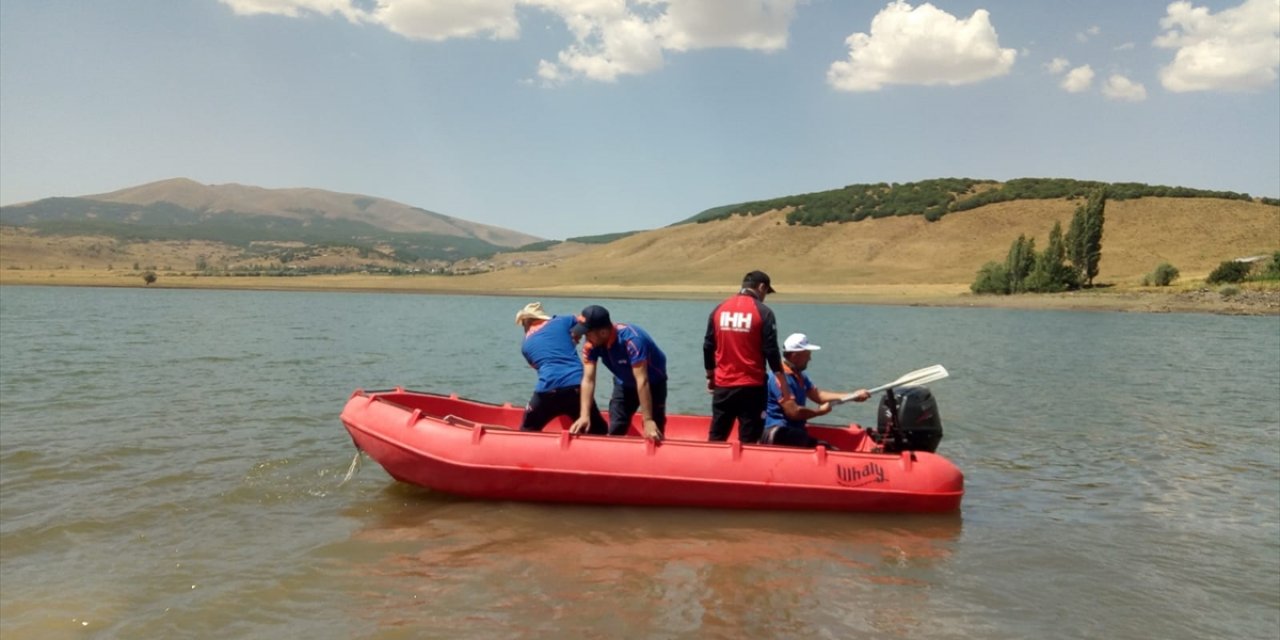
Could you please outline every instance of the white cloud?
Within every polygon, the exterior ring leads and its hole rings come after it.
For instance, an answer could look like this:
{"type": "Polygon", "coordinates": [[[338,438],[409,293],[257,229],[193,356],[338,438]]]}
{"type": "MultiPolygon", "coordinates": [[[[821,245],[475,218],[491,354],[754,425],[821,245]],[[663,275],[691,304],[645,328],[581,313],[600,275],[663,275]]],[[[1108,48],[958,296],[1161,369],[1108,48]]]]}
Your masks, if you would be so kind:
{"type": "Polygon", "coordinates": [[[539,61],[539,77],[553,84],[575,76],[600,81],[614,81],[620,75],[648,73],[665,65],[664,53],[718,47],[771,51],[786,48],[788,31],[798,0],[636,0],[630,3],[625,0],[523,0],[560,16],[577,40],[558,54],[556,62],[539,61]]]}
{"type": "Polygon", "coordinates": [[[1114,48],[1115,51],[1122,51],[1133,50],[1135,47],[1135,43],[1131,42],[1126,42],[1122,44],[1115,47],[1114,48]]]}
{"type": "Polygon", "coordinates": [[[544,83],[551,84],[556,84],[560,82],[564,79],[557,65],[544,60],[540,60],[538,66],[537,71],[537,75],[544,83]]]}
{"type": "Polygon", "coordinates": [[[516,15],[517,0],[379,0],[371,13],[374,22],[401,36],[412,39],[437,41],[486,35],[495,39],[512,39],[518,37],[520,28],[516,15]]]}
{"type": "Polygon", "coordinates": [[[558,53],[554,61],[539,60],[535,76],[545,85],[560,84],[574,78],[613,82],[621,75],[649,73],[665,65],[664,53],[718,47],[771,51],[786,48],[789,28],[798,0],[220,0],[239,15],[272,14],[295,17],[308,13],[343,16],[352,21],[376,24],[409,39],[440,41],[455,38],[486,37],[509,40],[520,36],[519,7],[542,9],[562,19],[575,40],[558,53]]]}
{"type": "Polygon", "coordinates": [[[1101,32],[1101,28],[1095,24],[1084,31],[1076,33],[1076,39],[1080,42],[1084,43],[1089,41],[1093,37],[1099,35],[1101,32]]]}
{"type": "Polygon", "coordinates": [[[887,84],[958,85],[973,83],[1008,73],[1017,57],[1015,49],[999,49],[998,38],[985,10],[977,10],[968,19],[959,19],[927,3],[915,8],[901,0],[889,4],[872,19],[870,34],[854,33],[845,40],[850,50],[849,59],[834,62],[828,69],[827,82],[836,89],[847,91],[877,91],[887,84]]]}
{"type": "Polygon", "coordinates": [[[224,4],[230,7],[236,15],[256,15],[265,14],[292,17],[299,17],[307,13],[315,13],[323,15],[340,15],[354,22],[362,19],[365,13],[352,6],[351,0],[219,0],[224,4]]]}
{"type": "Polygon", "coordinates": [[[1176,49],[1174,60],[1160,71],[1161,84],[1168,90],[1178,92],[1223,90],[1228,91],[1259,89],[1275,82],[1280,61],[1280,0],[1245,0],[1241,5],[1213,14],[1205,7],[1195,7],[1187,1],[1174,2],[1167,7],[1167,14],[1159,23],[1166,31],[1153,42],[1158,47],[1176,49]]]}
{"type": "Polygon", "coordinates": [[[666,48],[677,51],[714,47],[729,47],[768,51],[780,50],[786,47],[788,38],[788,27],[794,16],[797,0],[771,0],[744,2],[740,0],[685,0],[671,2],[666,15],[659,26],[666,48]]]}
{"type": "Polygon", "coordinates": [[[1059,74],[1066,70],[1069,66],[1069,60],[1060,57],[1056,57],[1051,61],[1043,66],[1048,73],[1055,75],[1059,74]]]}
{"type": "Polygon", "coordinates": [[[615,81],[619,75],[646,73],[661,68],[664,64],[661,45],[654,31],[653,24],[633,15],[627,15],[611,19],[567,17],[567,20],[586,21],[570,28],[578,34],[578,41],[559,53],[557,64],[543,60],[539,62],[539,76],[545,79],[551,76],[563,80],[574,75],[597,81],[615,81]],[[554,73],[547,71],[554,67],[554,73]]]}
{"type": "Polygon", "coordinates": [[[1108,79],[1101,89],[1103,95],[1109,99],[1118,101],[1137,102],[1144,101],[1147,95],[1145,87],[1140,83],[1136,83],[1121,75],[1113,74],[1108,79]]]}
{"type": "Polygon", "coordinates": [[[1088,90],[1093,80],[1095,74],[1090,65],[1086,64],[1075,68],[1067,73],[1060,84],[1061,88],[1070,93],[1079,93],[1088,90]]]}

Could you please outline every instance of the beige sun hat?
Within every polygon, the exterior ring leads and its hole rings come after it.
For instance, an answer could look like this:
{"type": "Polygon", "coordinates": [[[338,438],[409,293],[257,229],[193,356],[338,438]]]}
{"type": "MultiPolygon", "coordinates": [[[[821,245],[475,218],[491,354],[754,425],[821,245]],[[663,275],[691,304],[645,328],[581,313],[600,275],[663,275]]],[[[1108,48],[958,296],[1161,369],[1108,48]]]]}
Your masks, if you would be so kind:
{"type": "Polygon", "coordinates": [[[548,320],[552,318],[544,311],[540,302],[532,302],[528,304],[517,313],[515,319],[515,324],[520,325],[529,320],[548,320]]]}

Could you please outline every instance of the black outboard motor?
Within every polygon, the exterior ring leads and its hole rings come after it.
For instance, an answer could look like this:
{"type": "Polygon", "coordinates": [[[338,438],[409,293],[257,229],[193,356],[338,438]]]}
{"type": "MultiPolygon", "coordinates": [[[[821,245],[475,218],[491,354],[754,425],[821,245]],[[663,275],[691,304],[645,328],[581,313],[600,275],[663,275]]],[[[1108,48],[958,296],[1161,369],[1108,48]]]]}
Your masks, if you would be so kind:
{"type": "Polygon", "coordinates": [[[942,424],[936,400],[926,386],[907,386],[887,390],[881,400],[877,416],[877,434],[885,452],[918,451],[935,452],[943,436],[942,424]]]}

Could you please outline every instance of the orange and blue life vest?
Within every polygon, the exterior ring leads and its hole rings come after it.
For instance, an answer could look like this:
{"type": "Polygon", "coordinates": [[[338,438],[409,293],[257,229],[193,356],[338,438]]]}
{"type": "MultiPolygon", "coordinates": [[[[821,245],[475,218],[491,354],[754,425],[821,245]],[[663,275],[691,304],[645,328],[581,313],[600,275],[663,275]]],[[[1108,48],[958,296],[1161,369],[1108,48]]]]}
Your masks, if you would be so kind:
{"type": "MultiPolygon", "coordinates": [[[[765,415],[765,429],[777,426],[798,427],[806,427],[807,420],[788,420],[782,407],[782,393],[776,376],[769,376],[767,382],[768,396],[765,415]]],[[[805,407],[808,394],[814,387],[810,378],[804,372],[796,372],[784,363],[784,371],[786,380],[792,396],[798,406],[805,407]]]]}
{"type": "Polygon", "coordinates": [[[614,337],[605,348],[596,348],[588,342],[583,348],[583,362],[602,361],[606,368],[615,375],[614,384],[633,389],[637,386],[633,367],[644,364],[650,380],[656,382],[667,380],[665,354],[648,333],[639,326],[619,323],[614,325],[614,337]]]}

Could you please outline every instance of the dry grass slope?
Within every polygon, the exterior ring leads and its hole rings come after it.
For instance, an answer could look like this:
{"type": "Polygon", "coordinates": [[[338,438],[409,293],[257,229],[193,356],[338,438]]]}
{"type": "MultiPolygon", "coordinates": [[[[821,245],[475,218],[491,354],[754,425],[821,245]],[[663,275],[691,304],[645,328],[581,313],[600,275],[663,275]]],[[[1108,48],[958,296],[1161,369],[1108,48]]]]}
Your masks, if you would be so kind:
{"type": "MultiPolygon", "coordinates": [[[[724,286],[754,267],[769,271],[776,282],[806,285],[860,284],[905,284],[968,285],[984,262],[1003,260],[1011,242],[1021,233],[1034,238],[1042,249],[1055,221],[1067,227],[1078,203],[1061,200],[1000,203],[948,216],[932,224],[917,215],[815,227],[787,226],[784,211],[700,224],[667,228],[641,233],[567,258],[555,266],[506,271],[488,276],[512,285],[659,285],[673,283],[724,286]]],[[[1182,272],[1184,279],[1202,278],[1223,260],[1280,250],[1280,208],[1249,202],[1213,199],[1145,198],[1107,203],[1100,282],[1135,285],[1161,262],[1170,262],[1182,272]]]]}

